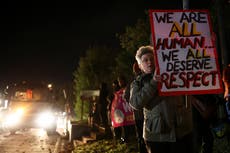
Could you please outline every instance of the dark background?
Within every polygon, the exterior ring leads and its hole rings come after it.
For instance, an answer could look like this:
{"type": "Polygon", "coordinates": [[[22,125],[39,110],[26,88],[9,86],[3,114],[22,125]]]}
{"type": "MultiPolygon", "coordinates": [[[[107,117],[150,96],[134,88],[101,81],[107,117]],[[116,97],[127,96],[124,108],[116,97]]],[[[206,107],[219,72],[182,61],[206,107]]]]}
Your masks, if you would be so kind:
{"type": "MultiPolygon", "coordinates": [[[[72,1],[64,0],[60,1],[48,0],[27,0],[23,1],[13,0],[0,1],[0,54],[0,86],[24,80],[28,81],[64,82],[73,80],[72,72],[76,69],[79,59],[92,44],[106,45],[119,48],[119,41],[115,36],[116,33],[123,33],[126,26],[131,26],[135,24],[138,18],[146,16],[146,10],[151,9],[171,9],[182,8],[182,0],[114,0],[107,1],[97,0],[72,1]]],[[[207,6],[208,0],[202,0],[198,7],[207,6]]],[[[197,4],[194,3],[189,6],[195,7],[197,4]]]]}

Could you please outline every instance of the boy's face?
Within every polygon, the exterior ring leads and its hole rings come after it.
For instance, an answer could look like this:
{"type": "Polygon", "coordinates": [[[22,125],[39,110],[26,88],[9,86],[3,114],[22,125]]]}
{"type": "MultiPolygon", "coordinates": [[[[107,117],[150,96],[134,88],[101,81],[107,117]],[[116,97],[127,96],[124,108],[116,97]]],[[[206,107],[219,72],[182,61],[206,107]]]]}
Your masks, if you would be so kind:
{"type": "Polygon", "coordinates": [[[141,63],[139,65],[140,69],[145,73],[148,74],[153,72],[155,67],[154,66],[154,58],[152,53],[147,53],[141,56],[141,63]]]}

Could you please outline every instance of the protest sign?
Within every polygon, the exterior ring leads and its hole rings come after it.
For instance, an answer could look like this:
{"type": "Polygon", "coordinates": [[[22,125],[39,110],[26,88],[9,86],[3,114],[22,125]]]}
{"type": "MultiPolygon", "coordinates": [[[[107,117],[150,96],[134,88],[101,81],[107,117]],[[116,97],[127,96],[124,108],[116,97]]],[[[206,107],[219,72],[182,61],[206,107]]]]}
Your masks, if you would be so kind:
{"type": "Polygon", "coordinates": [[[154,47],[154,54],[156,67],[158,71],[157,73],[162,76],[162,81],[159,85],[159,94],[162,95],[197,94],[215,93],[215,94],[223,92],[223,89],[221,80],[217,54],[215,46],[215,37],[210,22],[210,16],[207,10],[149,10],[152,35],[152,40],[154,47]]]}
{"type": "Polygon", "coordinates": [[[118,127],[122,126],[131,125],[135,124],[134,115],[133,109],[130,107],[129,103],[125,100],[124,95],[124,89],[120,89],[119,91],[115,92],[113,102],[112,100],[111,111],[111,116],[112,126],[114,127],[118,127]]]}

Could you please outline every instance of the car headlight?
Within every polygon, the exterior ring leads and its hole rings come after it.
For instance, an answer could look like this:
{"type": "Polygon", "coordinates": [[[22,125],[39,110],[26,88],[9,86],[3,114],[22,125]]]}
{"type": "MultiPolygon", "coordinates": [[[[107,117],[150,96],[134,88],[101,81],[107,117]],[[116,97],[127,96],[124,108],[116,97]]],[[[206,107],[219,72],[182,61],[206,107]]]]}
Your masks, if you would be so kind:
{"type": "Polygon", "coordinates": [[[55,115],[51,112],[43,112],[45,113],[41,113],[38,117],[37,120],[37,124],[41,127],[45,127],[43,128],[47,127],[51,127],[54,123],[55,119],[55,115]]]}
{"type": "Polygon", "coordinates": [[[12,126],[18,124],[20,121],[21,117],[24,113],[24,109],[22,108],[17,109],[16,111],[14,111],[7,115],[7,116],[4,121],[5,124],[9,126],[12,126]]]}
{"type": "Polygon", "coordinates": [[[15,115],[22,116],[24,113],[24,109],[23,108],[19,108],[18,110],[17,108],[15,115]]]}

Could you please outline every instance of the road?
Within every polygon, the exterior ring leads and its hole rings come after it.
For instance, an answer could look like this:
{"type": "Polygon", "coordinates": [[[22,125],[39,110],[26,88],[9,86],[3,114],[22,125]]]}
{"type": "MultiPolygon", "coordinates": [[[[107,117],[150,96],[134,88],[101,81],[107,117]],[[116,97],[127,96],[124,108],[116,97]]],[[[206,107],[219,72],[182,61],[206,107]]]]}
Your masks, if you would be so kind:
{"type": "Polygon", "coordinates": [[[52,153],[56,152],[55,149],[58,146],[55,144],[59,144],[56,142],[60,141],[60,137],[58,134],[54,134],[49,136],[47,136],[46,131],[45,131],[41,129],[25,129],[27,130],[22,130],[18,131],[14,134],[10,134],[9,132],[3,131],[0,132],[0,152],[3,153],[52,153]]]}

